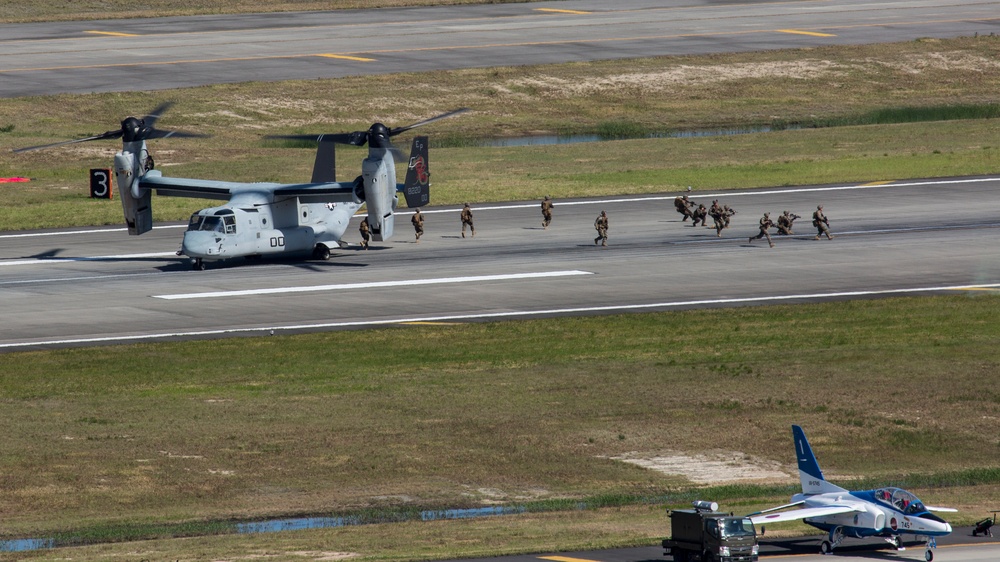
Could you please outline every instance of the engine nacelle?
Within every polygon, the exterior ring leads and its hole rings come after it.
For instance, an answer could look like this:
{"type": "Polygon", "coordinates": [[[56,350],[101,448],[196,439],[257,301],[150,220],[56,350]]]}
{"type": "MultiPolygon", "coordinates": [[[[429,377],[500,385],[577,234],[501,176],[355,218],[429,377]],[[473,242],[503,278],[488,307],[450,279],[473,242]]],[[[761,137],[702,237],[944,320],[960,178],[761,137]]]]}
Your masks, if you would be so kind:
{"type": "Polygon", "coordinates": [[[362,164],[362,175],[364,183],[364,199],[368,214],[368,221],[373,241],[383,241],[389,239],[393,233],[394,218],[393,211],[397,203],[395,173],[392,155],[386,152],[381,158],[370,157],[365,159],[362,164]]]}
{"type": "Polygon", "coordinates": [[[116,182],[123,209],[125,221],[130,235],[139,235],[151,230],[153,225],[151,205],[151,191],[139,189],[140,172],[135,153],[131,152],[121,152],[115,155],[114,161],[116,182]]]}
{"type": "Polygon", "coordinates": [[[859,513],[857,519],[857,526],[879,530],[885,528],[886,524],[886,516],[884,512],[877,508],[869,506],[867,511],[863,513],[859,513]]]}

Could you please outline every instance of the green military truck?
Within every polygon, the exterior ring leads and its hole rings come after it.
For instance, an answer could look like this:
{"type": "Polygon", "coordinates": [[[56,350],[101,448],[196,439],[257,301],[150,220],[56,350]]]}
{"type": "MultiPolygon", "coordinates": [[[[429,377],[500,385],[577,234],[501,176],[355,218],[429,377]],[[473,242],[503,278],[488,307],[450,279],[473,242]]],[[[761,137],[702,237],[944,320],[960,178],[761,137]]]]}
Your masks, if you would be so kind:
{"type": "Polygon", "coordinates": [[[758,562],[758,545],[755,527],[749,518],[718,512],[718,504],[713,502],[694,502],[694,509],[671,511],[669,515],[671,520],[671,537],[662,541],[666,556],[671,556],[675,562],[758,562]]]}

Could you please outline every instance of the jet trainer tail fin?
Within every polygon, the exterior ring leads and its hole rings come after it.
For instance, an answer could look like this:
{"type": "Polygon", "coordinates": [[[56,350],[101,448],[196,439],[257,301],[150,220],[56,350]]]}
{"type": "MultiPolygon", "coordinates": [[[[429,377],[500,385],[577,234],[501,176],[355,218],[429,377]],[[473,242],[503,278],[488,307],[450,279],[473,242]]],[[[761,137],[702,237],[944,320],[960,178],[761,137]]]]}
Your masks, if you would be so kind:
{"type": "Polygon", "coordinates": [[[838,492],[847,492],[849,491],[826,481],[806,437],[804,432],[800,426],[793,425],[792,430],[802,489],[802,493],[807,495],[838,492]]]}
{"type": "Polygon", "coordinates": [[[413,141],[410,158],[407,165],[407,171],[403,188],[406,205],[411,209],[429,205],[429,182],[428,137],[424,136],[418,136],[413,141]]]}

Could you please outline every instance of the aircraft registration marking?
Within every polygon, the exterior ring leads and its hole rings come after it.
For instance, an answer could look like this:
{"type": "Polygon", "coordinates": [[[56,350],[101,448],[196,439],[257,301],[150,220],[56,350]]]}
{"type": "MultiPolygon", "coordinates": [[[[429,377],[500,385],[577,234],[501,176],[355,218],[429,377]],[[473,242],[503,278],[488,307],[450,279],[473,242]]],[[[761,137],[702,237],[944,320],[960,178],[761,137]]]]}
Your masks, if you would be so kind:
{"type": "Polygon", "coordinates": [[[779,29],[778,32],[783,33],[805,35],[819,37],[836,37],[836,35],[832,34],[817,32],[813,32],[801,30],[787,29],[779,29]]]}
{"type": "Polygon", "coordinates": [[[337,284],[312,286],[286,287],[278,287],[255,289],[162,295],[155,295],[152,297],[167,300],[233,297],[331,291],[361,289],[416,286],[513,280],[535,279],[587,275],[593,275],[593,273],[579,270],[525,273],[439,278],[418,279],[391,281],[337,284]]]}

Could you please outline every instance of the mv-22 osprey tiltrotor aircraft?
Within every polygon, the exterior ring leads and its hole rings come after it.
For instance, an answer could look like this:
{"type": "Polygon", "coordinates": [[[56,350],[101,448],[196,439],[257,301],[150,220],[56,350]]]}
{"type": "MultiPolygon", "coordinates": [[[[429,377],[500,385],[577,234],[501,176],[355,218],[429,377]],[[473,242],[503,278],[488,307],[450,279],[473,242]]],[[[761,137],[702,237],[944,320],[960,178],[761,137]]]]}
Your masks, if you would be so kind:
{"type": "Polygon", "coordinates": [[[156,122],[169,106],[168,102],[142,118],[129,117],[121,122],[121,128],[90,137],[16,150],[20,152],[100,139],[122,138],[123,148],[114,158],[114,171],[129,234],[140,235],[152,229],[151,191],[161,195],[226,200],[224,205],[199,210],[192,215],[179,254],[191,257],[194,269],[204,269],[206,262],[242,257],[251,258],[277,254],[307,255],[324,260],[329,259],[331,244],[346,246],[341,240],[353,215],[365,204],[372,239],[383,242],[392,236],[398,191],[403,191],[408,207],[425,206],[429,201],[428,137],[416,137],[413,141],[405,182],[397,185],[395,163],[404,156],[390,143],[390,138],[411,129],[467,111],[463,108],[403,127],[390,129],[380,123],[374,123],[368,130],[341,134],[275,136],[271,138],[315,141],[318,145],[311,181],[299,184],[249,183],[166,177],[156,170],[146,145],[147,139],[201,136],[155,128],[156,122]],[[337,143],[369,147],[368,157],[362,161],[362,174],[350,182],[337,182],[335,178],[335,147],[337,143]]]}

